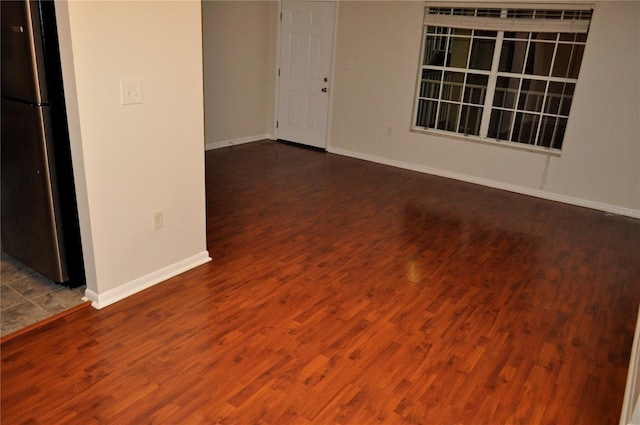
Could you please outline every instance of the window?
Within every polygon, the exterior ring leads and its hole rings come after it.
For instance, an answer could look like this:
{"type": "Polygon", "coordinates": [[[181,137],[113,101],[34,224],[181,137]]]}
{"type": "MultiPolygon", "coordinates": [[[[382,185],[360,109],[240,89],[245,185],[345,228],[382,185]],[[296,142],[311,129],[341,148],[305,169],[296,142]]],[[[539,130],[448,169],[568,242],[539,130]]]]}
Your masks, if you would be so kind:
{"type": "Polygon", "coordinates": [[[544,10],[506,7],[475,8],[447,7],[430,5],[425,8],[423,40],[414,112],[413,129],[462,135],[476,139],[531,146],[539,149],[560,151],[562,144],[584,50],[592,11],[588,9],[565,10],[546,5],[544,10]]]}

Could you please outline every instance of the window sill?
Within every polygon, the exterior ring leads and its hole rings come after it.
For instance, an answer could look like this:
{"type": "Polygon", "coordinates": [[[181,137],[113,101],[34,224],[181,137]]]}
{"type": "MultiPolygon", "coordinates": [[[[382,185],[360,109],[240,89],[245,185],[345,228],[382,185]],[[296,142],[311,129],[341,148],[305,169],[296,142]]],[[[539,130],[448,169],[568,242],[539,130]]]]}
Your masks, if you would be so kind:
{"type": "Polygon", "coordinates": [[[426,134],[441,137],[448,138],[460,141],[464,141],[513,149],[551,156],[561,157],[561,150],[553,148],[542,147],[523,144],[515,142],[504,141],[500,141],[493,139],[481,138],[477,136],[471,136],[442,131],[431,129],[427,129],[420,127],[414,127],[409,130],[414,133],[426,134]]]}

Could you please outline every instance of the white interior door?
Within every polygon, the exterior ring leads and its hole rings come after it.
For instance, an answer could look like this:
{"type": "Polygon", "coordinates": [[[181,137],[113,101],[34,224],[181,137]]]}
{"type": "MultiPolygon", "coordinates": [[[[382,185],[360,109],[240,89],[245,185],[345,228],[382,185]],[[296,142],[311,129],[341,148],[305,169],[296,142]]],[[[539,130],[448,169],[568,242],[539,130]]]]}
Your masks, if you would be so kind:
{"type": "Polygon", "coordinates": [[[326,148],[326,142],[329,102],[330,76],[333,48],[335,13],[335,1],[306,1],[284,0],[282,4],[280,39],[277,134],[279,139],[285,140],[322,148],[326,148]]]}

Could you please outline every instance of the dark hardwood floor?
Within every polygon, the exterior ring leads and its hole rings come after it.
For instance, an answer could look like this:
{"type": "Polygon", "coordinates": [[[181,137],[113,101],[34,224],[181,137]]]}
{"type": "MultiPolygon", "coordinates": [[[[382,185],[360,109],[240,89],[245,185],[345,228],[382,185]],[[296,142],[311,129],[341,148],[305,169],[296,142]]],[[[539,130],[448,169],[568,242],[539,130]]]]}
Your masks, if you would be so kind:
{"type": "Polygon", "coordinates": [[[99,311],[85,308],[2,344],[2,424],[373,424],[618,424],[640,293],[640,221],[273,142],[265,141],[207,152],[208,245],[213,261],[99,311]]]}

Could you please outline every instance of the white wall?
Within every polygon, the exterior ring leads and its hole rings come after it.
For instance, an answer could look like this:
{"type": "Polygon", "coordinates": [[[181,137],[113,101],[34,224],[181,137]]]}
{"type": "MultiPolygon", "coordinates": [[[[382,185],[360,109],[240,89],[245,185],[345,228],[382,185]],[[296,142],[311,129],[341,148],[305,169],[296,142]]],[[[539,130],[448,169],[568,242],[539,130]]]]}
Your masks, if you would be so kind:
{"type": "Polygon", "coordinates": [[[77,180],[80,221],[87,272],[87,296],[100,308],[187,269],[207,261],[203,142],[204,144],[201,11],[200,1],[185,0],[156,2],[134,1],[59,1],[56,5],[75,174],[77,180]],[[120,80],[137,79],[142,81],[143,104],[122,106],[120,96],[120,80]],[[164,228],[153,230],[152,212],[163,210],[164,228]]]}
{"type": "Polygon", "coordinates": [[[273,137],[275,97],[275,69],[277,25],[277,1],[220,1],[206,0],[202,2],[203,20],[203,47],[205,83],[205,137],[207,147],[217,147],[235,143],[273,137]]]}
{"type": "Polygon", "coordinates": [[[640,2],[597,2],[561,157],[549,157],[543,154],[456,139],[409,132],[419,58],[424,3],[408,1],[356,1],[339,3],[332,113],[329,146],[330,151],[536,195],[601,208],[615,207],[633,209],[632,216],[640,207],[640,128],[638,123],[640,112],[640,2]],[[392,135],[386,134],[390,126],[392,135]]]}

